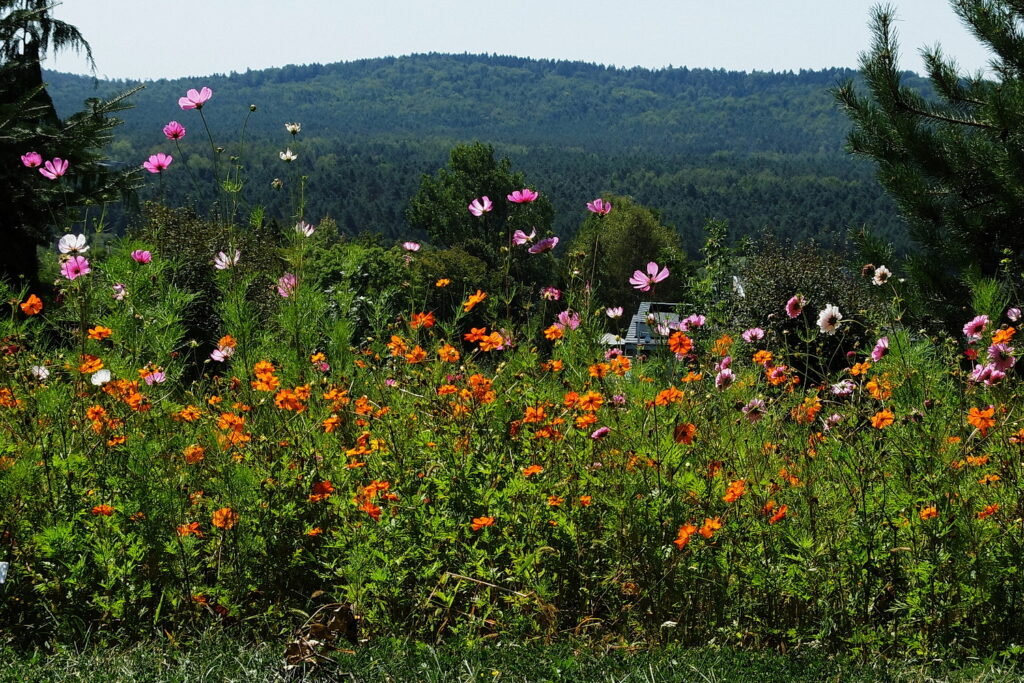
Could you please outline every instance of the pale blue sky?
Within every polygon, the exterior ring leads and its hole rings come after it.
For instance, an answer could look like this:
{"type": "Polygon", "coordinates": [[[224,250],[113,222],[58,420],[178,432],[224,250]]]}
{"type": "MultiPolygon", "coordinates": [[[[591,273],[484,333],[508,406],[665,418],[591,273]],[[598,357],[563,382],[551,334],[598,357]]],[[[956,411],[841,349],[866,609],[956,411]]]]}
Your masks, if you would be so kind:
{"type": "MultiPolygon", "coordinates": [[[[873,0],[519,0],[511,2],[484,0],[159,0],[60,0],[54,15],[78,26],[93,48],[99,77],[149,79],[218,73],[315,62],[323,63],[420,52],[496,53],[529,57],[580,60],[620,66],[664,67],[668,65],[746,70],[783,70],[857,65],[857,55],[869,45],[868,19],[873,0]]],[[[918,48],[938,42],[968,71],[984,68],[990,57],[951,11],[948,0],[891,0],[899,12],[903,67],[922,71],[918,48]]],[[[86,73],[85,61],[69,53],[47,61],[46,68],[86,73]]]]}

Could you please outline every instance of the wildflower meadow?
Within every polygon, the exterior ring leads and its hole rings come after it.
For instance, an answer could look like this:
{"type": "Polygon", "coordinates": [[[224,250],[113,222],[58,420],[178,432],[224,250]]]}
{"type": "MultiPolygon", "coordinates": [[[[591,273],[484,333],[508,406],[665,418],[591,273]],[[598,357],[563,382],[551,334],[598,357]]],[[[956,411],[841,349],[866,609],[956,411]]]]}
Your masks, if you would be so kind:
{"type": "MultiPolygon", "coordinates": [[[[280,182],[293,198],[294,215],[273,221],[243,192],[244,160],[223,156],[205,123],[218,100],[208,86],[187,90],[162,134],[166,149],[140,162],[154,199],[142,225],[117,238],[93,214],[46,249],[40,267],[53,286],[4,285],[0,377],[0,620],[22,644],[156,636],[182,638],[220,624],[283,640],[306,628],[292,655],[300,661],[325,642],[407,637],[430,643],[674,643],[788,651],[800,647],[903,657],[1018,651],[1024,632],[1024,509],[1021,504],[1024,421],[1015,339],[1021,315],[1011,277],[974,280],[972,305],[953,332],[908,326],[903,277],[895,263],[820,265],[786,281],[811,252],[785,245],[768,265],[757,242],[745,252],[717,248],[711,232],[701,265],[681,269],[657,253],[633,252],[629,278],[602,282],[597,256],[620,199],[580,197],[579,212],[592,224],[593,245],[573,248],[516,220],[545,194],[542,186],[459,198],[458,218],[498,236],[499,268],[485,273],[441,259],[439,247],[418,241],[376,246],[338,239],[334,224],[305,215],[301,123],[286,123],[280,182]],[[163,184],[205,182],[210,172],[220,195],[207,217],[159,206],[163,184]],[[673,291],[668,311],[633,320],[636,303],[602,298],[625,287],[643,303],[673,291]],[[189,169],[183,145],[210,146],[211,169],[189,169]],[[650,334],[629,342],[638,325],[650,334]]],[[[60,189],[77,171],[57,150],[25,150],[18,164],[54,197],[53,215],[64,217],[60,189]]]]}

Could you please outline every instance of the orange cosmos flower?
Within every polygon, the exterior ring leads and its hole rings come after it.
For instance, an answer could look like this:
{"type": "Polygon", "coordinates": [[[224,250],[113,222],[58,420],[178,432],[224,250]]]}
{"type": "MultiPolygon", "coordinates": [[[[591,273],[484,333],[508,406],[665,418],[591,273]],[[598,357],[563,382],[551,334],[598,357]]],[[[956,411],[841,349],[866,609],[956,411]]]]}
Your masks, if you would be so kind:
{"type": "Polygon", "coordinates": [[[427,357],[427,352],[418,345],[416,345],[409,353],[405,355],[405,358],[409,364],[415,364],[422,363],[427,357]]]}
{"type": "Polygon", "coordinates": [[[734,342],[733,338],[727,334],[724,334],[714,342],[712,350],[715,355],[721,356],[725,356],[729,354],[729,351],[734,342]]]}
{"type": "Polygon", "coordinates": [[[564,396],[563,405],[568,409],[572,409],[576,407],[580,399],[579,393],[572,391],[568,391],[564,396]]]}
{"type": "Polygon", "coordinates": [[[987,431],[996,425],[996,421],[994,415],[995,408],[991,405],[985,409],[979,409],[975,407],[971,408],[968,415],[968,422],[979,430],[983,437],[987,435],[987,431]]]}
{"type": "Polygon", "coordinates": [[[686,334],[681,331],[676,331],[669,337],[668,344],[669,350],[678,355],[684,355],[690,352],[693,347],[692,340],[686,334]]]}
{"type": "Polygon", "coordinates": [[[592,496],[588,495],[580,496],[579,501],[580,505],[584,507],[589,507],[592,502],[592,496]]]}
{"type": "Polygon", "coordinates": [[[766,366],[773,361],[774,357],[771,351],[765,350],[759,350],[753,355],[752,359],[755,364],[766,366]]]}
{"type": "Polygon", "coordinates": [[[322,425],[324,429],[325,433],[331,433],[335,431],[341,422],[341,418],[337,415],[332,415],[323,421],[322,425]]]}
{"type": "Polygon", "coordinates": [[[601,379],[607,376],[611,369],[610,364],[602,362],[589,366],[588,373],[589,371],[589,376],[596,378],[601,379]]]}
{"type": "Polygon", "coordinates": [[[938,512],[936,506],[929,506],[920,510],[919,517],[922,521],[926,521],[938,517],[938,512]]]}
{"type": "Polygon", "coordinates": [[[434,326],[436,321],[432,312],[427,312],[425,313],[422,312],[413,314],[409,325],[414,329],[422,327],[426,329],[434,326]]]}
{"type": "Polygon", "coordinates": [[[463,305],[464,312],[470,312],[475,306],[483,301],[487,298],[487,294],[478,289],[476,293],[469,296],[467,300],[463,305]]]}
{"type": "Polygon", "coordinates": [[[696,425],[692,423],[682,423],[676,425],[674,429],[673,437],[676,442],[688,445],[692,445],[697,430],[696,425]]]}
{"type": "Polygon", "coordinates": [[[460,357],[460,353],[451,345],[446,343],[437,352],[440,360],[444,362],[454,363],[459,361],[460,357]]]}
{"type": "Polygon", "coordinates": [[[322,534],[322,527],[314,527],[305,532],[305,536],[314,537],[322,534]]]}
{"type": "Polygon", "coordinates": [[[544,469],[542,466],[535,464],[522,469],[522,473],[524,477],[529,477],[535,474],[541,473],[544,469]]]}
{"type": "Polygon", "coordinates": [[[83,354],[81,357],[81,363],[79,367],[79,372],[83,374],[91,374],[96,372],[103,368],[103,361],[97,357],[87,354],[83,354]]]}
{"type": "Polygon", "coordinates": [[[871,396],[877,400],[886,400],[890,398],[892,393],[892,384],[884,377],[874,377],[865,385],[871,396]]]}
{"type": "Polygon", "coordinates": [[[447,278],[440,278],[435,283],[435,287],[442,288],[447,286],[451,284],[451,280],[447,278]]]}
{"type": "Polygon", "coordinates": [[[881,430],[893,424],[894,420],[894,414],[889,409],[883,409],[870,418],[871,423],[874,428],[881,430]]]}
{"type": "Polygon", "coordinates": [[[487,333],[486,331],[486,327],[482,328],[472,328],[469,333],[464,334],[464,340],[471,343],[479,342],[480,340],[484,339],[487,333]]]}
{"type": "Polygon", "coordinates": [[[985,508],[977,513],[977,517],[979,520],[988,518],[996,513],[1000,508],[999,504],[995,503],[985,507],[985,508]]]}
{"type": "Polygon", "coordinates": [[[861,375],[866,374],[871,367],[871,363],[865,360],[864,362],[853,365],[850,370],[850,374],[853,376],[857,376],[861,375]]]}
{"type": "Polygon", "coordinates": [[[655,405],[660,406],[666,406],[681,401],[684,395],[682,391],[675,387],[671,387],[662,391],[655,397],[655,405]]]}
{"type": "Polygon", "coordinates": [[[682,377],[681,380],[682,383],[689,383],[699,381],[703,379],[703,373],[696,373],[692,371],[689,371],[686,376],[682,377]]]}
{"type": "Polygon", "coordinates": [[[193,522],[180,525],[176,527],[177,533],[179,537],[185,537],[193,535],[201,538],[203,535],[200,529],[200,522],[193,522]]]}
{"type": "Polygon", "coordinates": [[[575,420],[575,424],[578,429],[585,429],[593,424],[597,423],[598,419],[596,415],[592,413],[589,413],[579,416],[575,420]]]}
{"type": "Polygon", "coordinates": [[[319,502],[328,499],[334,491],[334,487],[330,481],[324,480],[313,484],[308,500],[311,502],[319,502]]]}
{"type": "Polygon", "coordinates": [[[993,335],[992,345],[1008,343],[1013,339],[1016,331],[1014,327],[1007,327],[1009,328],[997,330],[993,335]]]}
{"type": "Polygon", "coordinates": [[[392,356],[399,356],[404,354],[409,348],[402,338],[396,335],[391,335],[390,341],[387,345],[390,351],[392,356]]]}
{"type": "Polygon", "coordinates": [[[195,422],[201,417],[201,412],[197,407],[190,405],[183,408],[183,409],[172,414],[172,418],[176,421],[195,422]]]}
{"type": "Polygon", "coordinates": [[[560,339],[564,336],[564,331],[562,327],[553,324],[544,330],[544,335],[546,339],[553,341],[560,339]]]}
{"type": "Polygon", "coordinates": [[[809,424],[813,422],[821,410],[822,406],[819,398],[816,396],[805,398],[801,404],[791,410],[791,415],[792,419],[799,424],[809,424]]]}
{"type": "Polygon", "coordinates": [[[228,530],[234,527],[238,522],[240,515],[229,507],[224,507],[215,511],[212,516],[212,524],[217,527],[223,529],[228,530]]]}
{"type": "Polygon", "coordinates": [[[554,507],[561,506],[564,502],[564,498],[554,495],[550,495],[548,498],[548,505],[554,507]]]}
{"type": "Polygon", "coordinates": [[[692,523],[688,523],[683,525],[679,528],[677,538],[672,542],[677,546],[679,550],[683,550],[690,540],[693,534],[699,529],[692,523]]]}
{"type": "Polygon", "coordinates": [[[473,531],[478,531],[483,528],[491,526],[494,524],[495,518],[486,516],[474,518],[472,521],[471,527],[473,531]]]}
{"type": "Polygon", "coordinates": [[[741,479],[732,482],[728,485],[726,495],[721,499],[724,501],[730,503],[737,501],[740,498],[746,493],[746,481],[741,479]]]}
{"type": "Polygon", "coordinates": [[[722,528],[722,524],[720,516],[713,518],[705,518],[704,522],[698,532],[705,538],[710,540],[716,531],[722,528]]]}
{"type": "Polygon", "coordinates": [[[91,510],[91,514],[98,516],[111,516],[114,512],[114,508],[108,505],[104,504],[94,506],[91,510]]]}
{"type": "Polygon", "coordinates": [[[33,294],[32,294],[26,299],[27,300],[19,305],[24,314],[29,315],[35,315],[41,312],[43,308],[43,304],[40,298],[33,294]]]}
{"type": "Polygon", "coordinates": [[[581,410],[591,412],[595,412],[600,408],[604,401],[604,400],[600,393],[591,391],[580,397],[576,405],[581,410]]]}
{"type": "Polygon", "coordinates": [[[236,340],[229,334],[220,338],[217,344],[218,347],[227,348],[236,348],[237,344],[236,340]]]}
{"type": "Polygon", "coordinates": [[[187,464],[195,464],[203,460],[205,456],[205,451],[203,447],[194,444],[184,448],[184,459],[187,464]]]}
{"type": "Polygon", "coordinates": [[[500,333],[496,332],[491,333],[479,341],[479,346],[482,351],[487,352],[499,349],[504,344],[504,340],[500,333]]]}
{"type": "Polygon", "coordinates": [[[534,407],[529,406],[525,409],[525,413],[522,422],[527,424],[532,423],[538,423],[544,421],[547,416],[543,406],[534,407]]]}
{"type": "Polygon", "coordinates": [[[769,524],[773,525],[782,520],[786,516],[788,509],[788,505],[783,505],[769,518],[769,524]]]}
{"type": "Polygon", "coordinates": [[[541,369],[545,371],[555,372],[559,372],[563,370],[564,366],[563,361],[559,360],[552,360],[552,361],[541,363],[541,369]]]}
{"type": "Polygon", "coordinates": [[[105,340],[111,336],[112,330],[103,326],[98,325],[88,330],[88,338],[99,341],[105,340]]]}
{"type": "Polygon", "coordinates": [[[1001,477],[997,474],[987,474],[982,477],[977,483],[984,485],[988,485],[993,484],[1001,480],[1001,477]]]}
{"type": "Polygon", "coordinates": [[[617,376],[621,377],[631,370],[631,361],[628,357],[619,355],[613,358],[610,363],[612,372],[617,376]]]}

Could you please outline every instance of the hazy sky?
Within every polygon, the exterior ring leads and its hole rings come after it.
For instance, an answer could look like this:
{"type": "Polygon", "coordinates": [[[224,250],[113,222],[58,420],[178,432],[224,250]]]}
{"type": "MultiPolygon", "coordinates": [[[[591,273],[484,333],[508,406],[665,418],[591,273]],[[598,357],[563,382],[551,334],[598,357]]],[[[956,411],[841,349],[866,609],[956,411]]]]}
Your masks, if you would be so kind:
{"type": "MultiPolygon", "coordinates": [[[[869,46],[868,18],[874,0],[515,0],[503,3],[490,0],[91,0],[60,0],[54,15],[77,26],[92,45],[99,77],[148,79],[217,73],[314,62],[322,63],[422,52],[493,53],[532,57],[579,60],[615,65],[712,67],[739,70],[782,70],[857,65],[858,54],[869,46]]],[[[959,22],[946,0],[890,0],[899,12],[903,68],[922,71],[918,48],[937,42],[967,70],[984,68],[990,56],[959,22]]],[[[68,54],[49,59],[46,68],[83,73],[88,71],[84,59],[68,54]]]]}

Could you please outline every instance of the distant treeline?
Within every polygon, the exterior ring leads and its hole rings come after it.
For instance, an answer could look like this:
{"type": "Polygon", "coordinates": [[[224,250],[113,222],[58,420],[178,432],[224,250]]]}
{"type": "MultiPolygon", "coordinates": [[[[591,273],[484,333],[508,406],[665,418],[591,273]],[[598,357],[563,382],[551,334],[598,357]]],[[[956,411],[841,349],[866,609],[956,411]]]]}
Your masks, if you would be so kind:
{"type": "MultiPolygon", "coordinates": [[[[294,66],[235,74],[151,82],[136,97],[110,153],[116,161],[135,165],[157,150],[181,156],[160,130],[168,120],[179,120],[190,130],[181,146],[196,177],[209,178],[211,150],[198,114],[179,110],[176,99],[189,87],[210,86],[215,94],[204,110],[226,166],[230,156],[241,154],[240,132],[251,103],[258,107],[249,120],[243,159],[247,184],[241,195],[268,208],[268,215],[285,218],[291,209],[287,192],[272,192],[270,180],[308,174],[308,216],[332,215],[345,232],[372,230],[393,239],[410,234],[403,213],[423,174],[441,168],[454,144],[476,140],[492,143],[541,191],[549,194],[557,211],[555,228],[570,237],[585,215],[584,203],[604,192],[626,194],[661,211],[664,220],[677,227],[691,253],[699,244],[700,227],[709,216],[729,221],[734,237],[769,229],[795,238],[817,237],[828,243],[852,226],[867,225],[905,248],[904,229],[893,205],[874,179],[874,166],[844,153],[843,144],[849,125],[827,90],[857,73],[846,69],[776,73],[747,73],[700,69],[619,69],[584,63],[495,56],[429,54],[324,65],[294,66]],[[277,156],[288,145],[300,156],[288,167],[277,156]],[[282,125],[293,120],[302,124],[302,133],[294,141],[282,125]]],[[[47,72],[50,93],[61,113],[78,109],[85,98],[108,96],[135,84],[47,72]]],[[[163,190],[169,203],[207,205],[214,192],[209,182],[193,186],[181,165],[170,170],[163,190]]]]}

